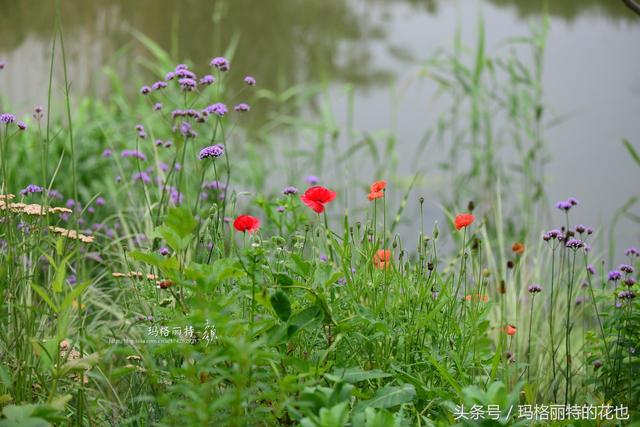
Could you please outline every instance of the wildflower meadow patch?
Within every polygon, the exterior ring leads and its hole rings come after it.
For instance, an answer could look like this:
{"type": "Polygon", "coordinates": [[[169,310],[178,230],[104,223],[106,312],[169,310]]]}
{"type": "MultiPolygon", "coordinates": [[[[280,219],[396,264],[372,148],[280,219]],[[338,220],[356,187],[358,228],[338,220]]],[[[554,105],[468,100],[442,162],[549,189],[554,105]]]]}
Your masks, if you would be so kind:
{"type": "MultiPolygon", "coordinates": [[[[92,425],[299,426],[608,425],[640,423],[640,316],[638,274],[640,251],[632,246],[611,266],[597,228],[580,224],[574,219],[583,205],[573,196],[547,208],[537,190],[545,177],[536,175],[535,150],[523,157],[524,182],[531,187],[513,200],[504,186],[513,183],[496,158],[477,146],[471,148],[472,170],[455,176],[443,202],[425,199],[413,180],[403,180],[382,167],[365,183],[325,173],[319,163],[290,174],[282,162],[276,165],[242,125],[271,94],[252,70],[237,69],[232,49],[206,63],[152,64],[154,77],[113,102],[74,100],[64,64],[63,100],[25,113],[0,103],[0,319],[0,426],[92,425]],[[439,208],[445,220],[427,225],[423,210],[439,208]],[[409,238],[398,231],[405,217],[417,218],[409,238]],[[546,229],[543,216],[558,228],[546,229]],[[461,202],[471,188],[477,193],[461,202]]],[[[483,68],[499,64],[478,54],[475,76],[454,66],[453,77],[467,83],[475,106],[467,129],[472,138],[481,138],[477,126],[487,118],[479,107],[490,98],[481,82],[483,68]]],[[[289,133],[290,116],[275,114],[260,132],[266,138],[289,133]]],[[[58,26],[51,55],[64,59],[64,39],[58,26]]],[[[537,119],[529,110],[512,119],[525,128],[537,119]]],[[[373,161],[362,152],[354,157],[358,164],[373,161]]],[[[339,131],[312,125],[317,135],[339,131]]],[[[18,65],[0,61],[0,74],[18,65]]],[[[447,77],[451,62],[439,69],[447,77]]]]}

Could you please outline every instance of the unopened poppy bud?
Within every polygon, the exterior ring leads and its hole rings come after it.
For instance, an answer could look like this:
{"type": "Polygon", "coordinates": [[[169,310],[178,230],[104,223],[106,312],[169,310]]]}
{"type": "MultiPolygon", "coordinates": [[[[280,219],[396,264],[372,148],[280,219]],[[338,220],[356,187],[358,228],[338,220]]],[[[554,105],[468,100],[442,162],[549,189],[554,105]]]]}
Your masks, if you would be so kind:
{"type": "Polygon", "coordinates": [[[427,267],[429,271],[433,271],[434,270],[434,266],[433,262],[428,262],[427,267]]]}
{"type": "Polygon", "coordinates": [[[359,220],[357,223],[356,221],[356,226],[359,231],[361,227],[361,223],[359,220]]]}
{"type": "Polygon", "coordinates": [[[507,263],[507,268],[509,269],[513,269],[514,267],[514,262],[512,260],[508,260],[507,263]]]}
{"type": "Polygon", "coordinates": [[[505,294],[506,292],[506,284],[504,280],[501,280],[500,282],[499,289],[499,293],[501,294],[505,294]]]}
{"type": "Polygon", "coordinates": [[[434,225],[433,234],[434,239],[437,239],[439,235],[439,232],[437,220],[434,225]]]}
{"type": "Polygon", "coordinates": [[[475,206],[474,202],[473,201],[469,201],[468,204],[467,208],[469,212],[472,212],[474,210],[475,206]]]}
{"type": "Polygon", "coordinates": [[[392,244],[393,249],[394,248],[397,248],[397,242],[395,239],[392,244]]]}
{"type": "Polygon", "coordinates": [[[419,196],[419,203],[422,205],[423,204],[425,199],[423,199],[425,198],[421,196],[420,198],[419,196]]]}
{"type": "Polygon", "coordinates": [[[490,276],[491,274],[490,270],[486,268],[482,270],[482,276],[486,278],[490,276]]]}

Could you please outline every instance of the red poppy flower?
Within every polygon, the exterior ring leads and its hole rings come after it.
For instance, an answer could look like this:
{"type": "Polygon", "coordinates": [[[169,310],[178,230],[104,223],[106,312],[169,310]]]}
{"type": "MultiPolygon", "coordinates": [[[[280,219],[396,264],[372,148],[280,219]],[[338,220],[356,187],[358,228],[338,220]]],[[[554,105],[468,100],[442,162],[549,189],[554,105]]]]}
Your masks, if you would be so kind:
{"type": "Polygon", "coordinates": [[[459,214],[455,216],[454,224],[456,229],[459,230],[466,227],[470,225],[474,222],[475,218],[473,214],[459,214]]]}
{"type": "Polygon", "coordinates": [[[373,183],[370,187],[370,192],[380,192],[386,188],[386,186],[387,182],[383,180],[379,181],[377,181],[373,183]]]}
{"type": "Polygon", "coordinates": [[[325,208],[325,204],[330,202],[335,199],[336,193],[333,191],[321,186],[313,186],[306,190],[304,194],[299,197],[306,205],[319,214],[323,212],[325,208]]]}
{"type": "Polygon", "coordinates": [[[486,295],[474,294],[473,296],[470,294],[469,294],[465,296],[466,301],[471,301],[472,299],[475,301],[488,302],[489,298],[488,295],[486,295]]]}
{"type": "Polygon", "coordinates": [[[517,242],[512,245],[512,250],[515,254],[520,255],[524,253],[525,248],[524,244],[517,242]]]}
{"type": "Polygon", "coordinates": [[[374,266],[379,269],[384,269],[388,268],[391,264],[391,250],[384,250],[380,249],[374,254],[373,261],[374,266]]]}
{"type": "Polygon", "coordinates": [[[258,218],[248,215],[239,215],[235,220],[233,225],[236,230],[242,232],[246,232],[253,233],[257,231],[260,227],[260,221],[258,218]]]}
{"type": "Polygon", "coordinates": [[[516,327],[513,325],[509,324],[504,328],[504,332],[508,335],[510,336],[514,336],[516,333],[516,327]]]}
{"type": "Polygon", "coordinates": [[[377,192],[370,192],[368,195],[368,199],[371,201],[381,198],[384,196],[384,192],[383,191],[379,191],[377,192]]]}
{"type": "Polygon", "coordinates": [[[382,180],[381,181],[377,181],[370,185],[370,193],[368,194],[368,198],[371,202],[372,201],[376,199],[381,198],[384,196],[384,191],[383,191],[386,187],[386,181],[382,180]]]}

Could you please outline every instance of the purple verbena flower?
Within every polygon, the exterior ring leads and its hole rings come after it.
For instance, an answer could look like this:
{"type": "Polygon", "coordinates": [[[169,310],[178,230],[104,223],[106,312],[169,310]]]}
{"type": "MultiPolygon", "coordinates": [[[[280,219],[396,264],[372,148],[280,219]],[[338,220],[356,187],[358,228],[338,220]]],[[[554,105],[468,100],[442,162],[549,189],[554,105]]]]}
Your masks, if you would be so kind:
{"type": "Polygon", "coordinates": [[[47,196],[52,199],[56,199],[60,200],[64,198],[63,197],[61,193],[57,190],[56,189],[52,189],[48,191],[47,196]]]}
{"type": "Polygon", "coordinates": [[[180,192],[174,187],[170,187],[169,198],[170,202],[174,205],[178,205],[182,203],[183,199],[183,194],[180,192]]]}
{"type": "Polygon", "coordinates": [[[175,77],[175,73],[173,71],[166,73],[165,80],[168,81],[173,80],[175,77]]]}
{"type": "Polygon", "coordinates": [[[145,161],[146,157],[143,153],[138,150],[124,150],[120,153],[123,158],[127,158],[132,157],[137,158],[140,160],[145,161]]]}
{"type": "Polygon", "coordinates": [[[6,62],[4,61],[0,61],[0,70],[3,70],[5,68],[6,64],[6,62]]]}
{"type": "Polygon", "coordinates": [[[211,75],[205,75],[199,80],[199,84],[205,86],[207,86],[215,83],[215,78],[211,75]]]}
{"type": "Polygon", "coordinates": [[[153,109],[155,111],[159,111],[163,108],[163,104],[158,102],[154,104],[153,109]]]}
{"type": "Polygon", "coordinates": [[[95,201],[96,205],[100,206],[104,206],[105,205],[105,201],[104,197],[97,197],[95,201]]]}
{"type": "Polygon", "coordinates": [[[223,117],[228,111],[228,110],[225,104],[221,103],[216,103],[206,107],[204,111],[209,114],[214,114],[220,117],[223,117]]]}
{"type": "Polygon", "coordinates": [[[219,144],[209,146],[202,149],[199,154],[198,158],[201,160],[208,158],[217,158],[221,157],[224,153],[224,147],[219,144]]]}
{"type": "Polygon", "coordinates": [[[36,193],[40,193],[44,190],[39,186],[35,184],[29,184],[29,185],[20,191],[20,195],[24,196],[29,194],[36,193]]]}
{"type": "Polygon", "coordinates": [[[536,284],[531,284],[533,285],[528,286],[528,292],[532,294],[534,294],[538,293],[542,291],[542,287],[540,285],[536,284]]]}
{"type": "Polygon", "coordinates": [[[593,265],[589,264],[586,268],[587,272],[592,275],[596,274],[596,271],[593,265]]]}
{"type": "Polygon", "coordinates": [[[132,178],[134,182],[137,181],[141,181],[144,183],[149,183],[151,182],[151,178],[148,173],[147,173],[143,171],[142,172],[138,172],[134,174],[132,178]]]}
{"type": "Polygon", "coordinates": [[[578,249],[584,247],[585,243],[581,240],[573,238],[570,238],[566,243],[566,247],[573,249],[578,249]]]}
{"type": "Polygon", "coordinates": [[[630,300],[635,298],[635,294],[633,291],[629,290],[625,290],[618,293],[618,298],[622,300],[630,300]]]}
{"type": "Polygon", "coordinates": [[[195,81],[196,79],[196,75],[192,71],[185,69],[180,69],[175,72],[176,77],[181,78],[187,78],[195,81]]]}
{"type": "Polygon", "coordinates": [[[142,95],[146,95],[150,93],[151,92],[151,88],[149,88],[149,86],[144,85],[140,90],[140,92],[142,95]]]}
{"type": "Polygon", "coordinates": [[[634,267],[628,264],[622,264],[617,268],[622,272],[630,274],[634,272],[634,267]]]}
{"type": "Polygon", "coordinates": [[[194,138],[198,135],[197,134],[193,129],[190,123],[185,121],[181,123],[180,128],[180,133],[187,138],[194,138]]]}
{"type": "Polygon", "coordinates": [[[277,210],[277,212],[281,213],[285,212],[286,208],[285,206],[278,206],[276,210],[277,210]]]}
{"type": "Polygon", "coordinates": [[[178,81],[183,91],[191,91],[195,89],[196,87],[196,82],[194,79],[188,78],[182,78],[178,81]]]}
{"type": "Polygon", "coordinates": [[[17,121],[17,123],[16,124],[19,130],[23,131],[27,129],[27,126],[25,122],[21,121],[17,121]]]}
{"type": "Polygon", "coordinates": [[[167,83],[163,81],[158,81],[152,84],[152,90],[156,91],[159,90],[163,89],[167,87],[167,83]]]}
{"type": "Polygon", "coordinates": [[[316,176],[312,175],[310,175],[305,178],[305,180],[306,182],[311,185],[315,185],[315,184],[319,183],[320,179],[316,176]]]}
{"type": "Polygon", "coordinates": [[[212,190],[224,190],[226,186],[225,185],[225,184],[216,180],[212,181],[210,181],[202,183],[202,187],[203,189],[212,190]]]}
{"type": "Polygon", "coordinates": [[[548,241],[553,239],[557,239],[558,237],[562,236],[562,234],[561,230],[555,229],[548,231],[543,235],[543,240],[548,241]]]}
{"type": "Polygon", "coordinates": [[[607,276],[609,281],[613,281],[615,282],[621,279],[622,277],[621,271],[613,270],[609,272],[608,271],[608,276],[607,276]]]}
{"type": "Polygon", "coordinates": [[[43,107],[39,106],[34,107],[34,111],[33,115],[34,119],[39,120],[43,118],[43,107]]]}
{"type": "Polygon", "coordinates": [[[256,85],[256,81],[254,77],[250,76],[246,76],[244,79],[244,81],[247,85],[251,86],[255,86],[256,85]]]}
{"type": "Polygon", "coordinates": [[[631,287],[635,285],[636,281],[633,277],[628,277],[624,280],[624,284],[629,287],[631,287]]]}
{"type": "Polygon", "coordinates": [[[0,123],[7,124],[15,123],[16,119],[15,115],[8,113],[4,113],[0,114],[0,123]]]}
{"type": "Polygon", "coordinates": [[[170,252],[169,248],[165,247],[161,247],[158,252],[159,252],[160,255],[165,256],[169,255],[170,253],[170,252]]]}
{"type": "Polygon", "coordinates": [[[282,194],[287,195],[294,195],[298,193],[298,189],[296,187],[292,186],[287,186],[282,190],[282,194]]]}
{"type": "Polygon", "coordinates": [[[102,157],[107,158],[111,157],[112,153],[113,152],[109,149],[105,149],[102,154],[102,157]]]}
{"type": "Polygon", "coordinates": [[[640,251],[635,247],[630,247],[625,251],[625,255],[629,257],[639,257],[640,255],[640,251]]]}
{"type": "Polygon", "coordinates": [[[578,200],[572,197],[564,201],[561,201],[557,202],[556,207],[561,210],[568,211],[573,207],[578,205],[579,204],[578,200]]]}
{"type": "Polygon", "coordinates": [[[246,112],[250,110],[250,106],[248,104],[244,103],[240,103],[234,107],[234,110],[237,112],[246,112]]]}
{"type": "Polygon", "coordinates": [[[230,69],[230,65],[228,61],[223,57],[216,57],[215,59],[214,57],[210,63],[211,67],[212,66],[223,72],[225,72],[229,70],[230,69]]]}

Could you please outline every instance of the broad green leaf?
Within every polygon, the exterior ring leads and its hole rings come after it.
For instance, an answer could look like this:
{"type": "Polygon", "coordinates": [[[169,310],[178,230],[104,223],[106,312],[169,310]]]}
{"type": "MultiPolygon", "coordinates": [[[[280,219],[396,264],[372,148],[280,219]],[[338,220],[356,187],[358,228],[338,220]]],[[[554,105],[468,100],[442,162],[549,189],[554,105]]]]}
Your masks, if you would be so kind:
{"type": "Polygon", "coordinates": [[[368,380],[384,378],[393,376],[378,369],[366,371],[356,367],[353,368],[337,368],[330,374],[325,374],[326,378],[332,381],[344,381],[350,383],[355,383],[368,380]]]}
{"type": "Polygon", "coordinates": [[[395,418],[391,413],[384,409],[377,410],[371,407],[365,408],[365,419],[366,417],[365,427],[395,427],[399,425],[398,421],[395,418]]]}
{"type": "Polygon", "coordinates": [[[83,283],[76,285],[71,292],[68,293],[64,299],[60,307],[60,311],[64,311],[71,305],[73,301],[81,295],[90,285],[92,281],[87,281],[83,283]]]}
{"type": "Polygon", "coordinates": [[[321,308],[317,305],[313,305],[293,315],[289,320],[289,326],[288,333],[289,337],[293,336],[298,330],[319,326],[325,316],[321,308]]]}
{"type": "Polygon", "coordinates": [[[39,286],[34,283],[31,283],[31,286],[38,294],[49,306],[55,313],[59,313],[59,309],[58,307],[47,294],[46,290],[39,286]]]}
{"type": "Polygon", "coordinates": [[[286,322],[290,318],[292,311],[290,302],[286,294],[281,290],[279,289],[271,296],[270,301],[272,306],[277,315],[281,320],[286,322]]]}
{"type": "Polygon", "coordinates": [[[387,386],[379,390],[372,399],[361,402],[362,406],[377,408],[389,408],[412,401],[416,396],[416,392],[414,386],[410,384],[404,384],[398,387],[392,386],[387,386]]]}
{"type": "Polygon", "coordinates": [[[191,235],[197,226],[197,222],[187,208],[181,207],[169,209],[167,216],[164,222],[165,225],[170,228],[181,238],[191,235]]]}

